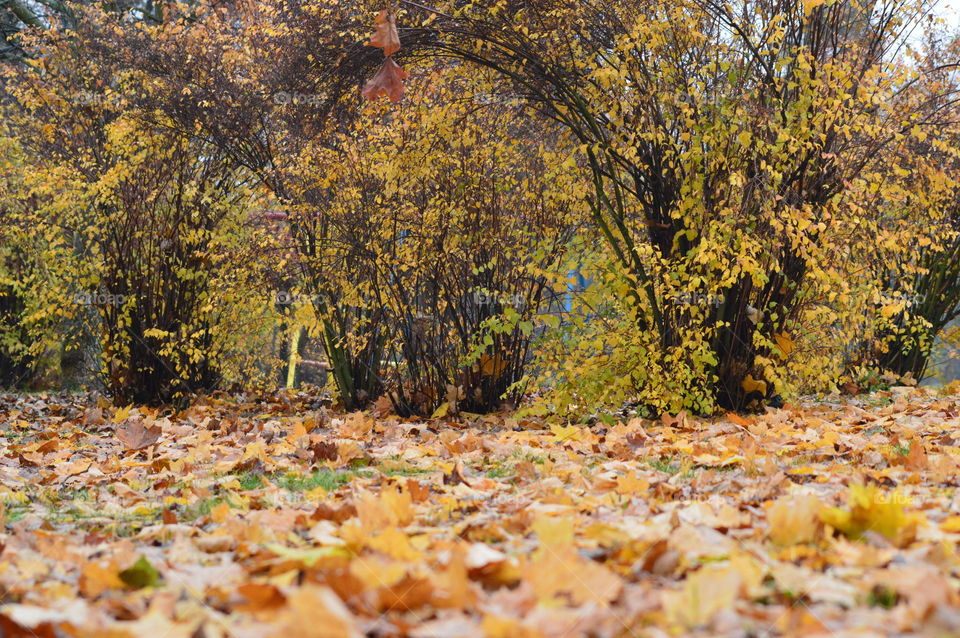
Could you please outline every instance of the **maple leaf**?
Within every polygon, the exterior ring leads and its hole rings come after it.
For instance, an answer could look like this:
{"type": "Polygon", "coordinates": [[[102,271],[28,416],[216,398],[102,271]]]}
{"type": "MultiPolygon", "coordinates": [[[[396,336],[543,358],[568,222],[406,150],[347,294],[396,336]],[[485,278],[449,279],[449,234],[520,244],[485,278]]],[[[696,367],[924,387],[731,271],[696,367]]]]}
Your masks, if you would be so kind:
{"type": "Polygon", "coordinates": [[[96,562],[88,562],[82,569],[79,584],[80,592],[85,596],[89,598],[95,598],[105,591],[112,589],[121,589],[125,584],[116,570],[103,566],[96,562]]]}
{"type": "Polygon", "coordinates": [[[82,422],[85,426],[90,427],[104,423],[104,416],[102,408],[94,406],[87,409],[84,413],[82,422]]]}
{"type": "Polygon", "coordinates": [[[689,577],[678,591],[664,593],[663,605],[667,615],[671,620],[692,627],[706,623],[715,613],[723,609],[729,609],[737,598],[750,592],[758,586],[764,576],[763,569],[753,560],[747,557],[738,555],[725,564],[717,564],[707,565],[689,577]]]}
{"type": "Polygon", "coordinates": [[[400,40],[396,24],[395,16],[387,10],[381,10],[376,18],[375,31],[367,46],[377,47],[383,49],[384,55],[388,58],[400,49],[400,40]]]}
{"type": "Polygon", "coordinates": [[[339,455],[337,445],[326,441],[318,441],[309,447],[312,457],[314,463],[325,460],[330,461],[336,461],[339,455]]]}
{"type": "Polygon", "coordinates": [[[591,603],[603,607],[618,596],[623,584],[620,578],[609,569],[595,562],[583,559],[570,544],[555,547],[551,546],[537,554],[535,558],[527,564],[524,570],[525,577],[530,581],[538,598],[546,604],[553,604],[560,596],[568,596],[578,605],[591,603]]]}
{"type": "Polygon", "coordinates": [[[117,438],[130,450],[140,450],[155,444],[159,440],[162,430],[159,426],[155,426],[145,427],[143,420],[139,420],[129,421],[122,426],[117,428],[116,433],[117,438]]]}
{"type": "Polygon", "coordinates": [[[369,80],[362,90],[362,94],[368,101],[373,101],[382,96],[388,96],[394,104],[400,102],[404,93],[404,81],[409,75],[395,62],[391,58],[387,58],[381,67],[371,80],[369,80]]]}

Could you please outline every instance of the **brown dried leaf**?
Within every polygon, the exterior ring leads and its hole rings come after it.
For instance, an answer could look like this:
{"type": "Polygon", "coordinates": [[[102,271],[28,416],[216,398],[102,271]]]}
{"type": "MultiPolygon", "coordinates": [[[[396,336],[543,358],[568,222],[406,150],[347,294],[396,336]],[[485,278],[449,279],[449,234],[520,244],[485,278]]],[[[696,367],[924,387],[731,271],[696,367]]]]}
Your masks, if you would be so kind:
{"type": "Polygon", "coordinates": [[[463,484],[470,487],[470,483],[465,479],[460,471],[459,465],[455,465],[451,472],[443,476],[443,485],[454,485],[463,484]]]}
{"type": "Polygon", "coordinates": [[[378,15],[376,21],[374,34],[367,45],[383,49],[385,57],[390,57],[400,49],[400,40],[396,24],[395,15],[391,14],[388,10],[382,10],[378,15]]]}
{"type": "Polygon", "coordinates": [[[382,96],[388,96],[394,104],[400,102],[404,93],[404,87],[403,80],[409,76],[396,62],[389,58],[384,61],[380,69],[364,87],[361,94],[371,102],[382,96]]]}
{"type": "Polygon", "coordinates": [[[312,456],[312,460],[315,464],[320,461],[336,461],[339,455],[338,447],[336,444],[321,440],[311,445],[310,450],[312,456]]]}
{"type": "Polygon", "coordinates": [[[155,444],[159,439],[162,432],[160,426],[154,426],[146,427],[141,419],[129,421],[117,428],[116,433],[117,438],[130,450],[138,450],[143,449],[155,444]]]}

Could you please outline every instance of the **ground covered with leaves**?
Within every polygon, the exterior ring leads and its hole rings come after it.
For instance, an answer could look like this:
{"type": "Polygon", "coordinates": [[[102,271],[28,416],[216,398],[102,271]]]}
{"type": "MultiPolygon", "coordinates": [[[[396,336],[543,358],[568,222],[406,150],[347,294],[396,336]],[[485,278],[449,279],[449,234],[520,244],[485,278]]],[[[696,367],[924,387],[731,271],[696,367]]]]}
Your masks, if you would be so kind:
{"type": "Polygon", "coordinates": [[[309,396],[215,397],[173,415],[60,396],[0,396],[0,494],[4,532],[0,557],[0,632],[3,636],[306,637],[400,636],[467,637],[746,635],[957,635],[960,629],[956,547],[960,537],[960,497],[957,493],[960,446],[960,398],[907,387],[868,396],[791,405],[754,417],[634,419],[613,425],[563,426],[502,416],[412,422],[380,413],[335,414],[309,396]]]}

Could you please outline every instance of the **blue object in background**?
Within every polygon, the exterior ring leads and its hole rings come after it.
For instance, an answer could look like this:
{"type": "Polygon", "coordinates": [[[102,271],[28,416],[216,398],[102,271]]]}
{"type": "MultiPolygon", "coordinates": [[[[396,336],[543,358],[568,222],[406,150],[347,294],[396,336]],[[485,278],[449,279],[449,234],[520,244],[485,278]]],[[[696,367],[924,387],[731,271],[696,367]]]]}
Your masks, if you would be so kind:
{"type": "Polygon", "coordinates": [[[582,290],[586,288],[587,282],[581,271],[579,266],[575,269],[569,272],[568,292],[565,297],[564,311],[570,313],[572,309],[573,291],[582,290]]]}

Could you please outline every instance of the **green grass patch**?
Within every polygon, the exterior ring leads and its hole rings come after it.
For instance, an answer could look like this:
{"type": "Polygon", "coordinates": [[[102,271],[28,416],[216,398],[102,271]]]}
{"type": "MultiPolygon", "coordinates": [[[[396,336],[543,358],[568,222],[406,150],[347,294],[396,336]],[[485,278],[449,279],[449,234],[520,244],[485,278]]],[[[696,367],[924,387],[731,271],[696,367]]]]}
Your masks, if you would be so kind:
{"type": "Polygon", "coordinates": [[[272,481],[279,487],[291,491],[309,491],[319,487],[327,491],[333,491],[350,482],[359,473],[355,472],[337,472],[323,468],[308,474],[289,473],[273,477],[272,481]]]}
{"type": "Polygon", "coordinates": [[[680,469],[680,465],[669,458],[661,458],[659,459],[652,459],[647,461],[649,466],[658,471],[670,474],[674,474],[678,473],[680,469]]]}
{"type": "Polygon", "coordinates": [[[512,463],[496,464],[487,470],[486,474],[488,478],[494,479],[512,477],[515,473],[515,468],[512,463]]]}
{"type": "Polygon", "coordinates": [[[209,516],[214,508],[223,503],[233,506],[225,496],[215,496],[199,500],[191,506],[184,507],[178,518],[183,521],[192,521],[205,516],[209,516]]]}
{"type": "Polygon", "coordinates": [[[880,607],[884,609],[891,609],[898,603],[899,597],[896,591],[882,585],[876,585],[867,597],[867,604],[872,607],[880,607]]]}
{"type": "Polygon", "coordinates": [[[386,476],[417,476],[431,473],[435,471],[427,468],[421,468],[402,463],[381,464],[378,469],[386,476]]]}
{"type": "Polygon", "coordinates": [[[263,478],[260,474],[256,474],[251,472],[247,472],[236,476],[240,486],[240,489],[245,491],[258,489],[264,486],[263,478]]]}
{"type": "Polygon", "coordinates": [[[12,503],[5,503],[5,516],[7,524],[16,522],[22,519],[27,512],[30,511],[30,504],[12,503]]]}

